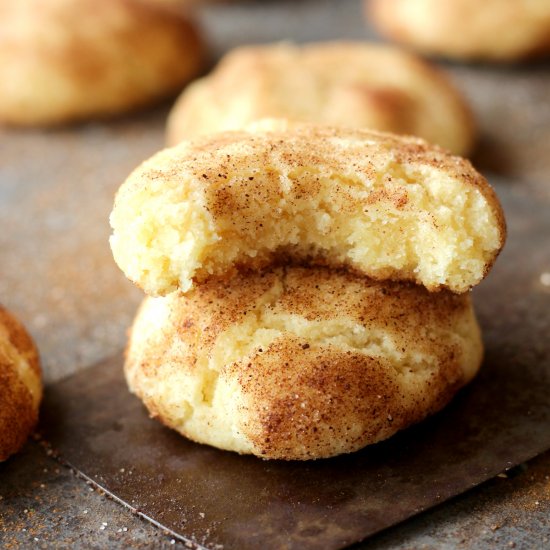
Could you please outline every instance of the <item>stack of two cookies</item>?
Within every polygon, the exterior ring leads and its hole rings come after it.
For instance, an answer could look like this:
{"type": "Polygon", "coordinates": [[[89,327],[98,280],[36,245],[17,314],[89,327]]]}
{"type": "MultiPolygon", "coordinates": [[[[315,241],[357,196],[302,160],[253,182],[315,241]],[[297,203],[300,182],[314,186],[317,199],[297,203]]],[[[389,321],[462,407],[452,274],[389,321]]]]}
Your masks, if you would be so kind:
{"type": "Polygon", "coordinates": [[[505,231],[502,210],[491,187],[468,163],[418,139],[368,131],[270,121],[243,130],[200,137],[161,152],[140,166],[119,189],[111,218],[113,255],[125,274],[149,294],[135,320],[127,352],[125,370],[130,389],[141,398],[152,415],[192,440],[239,452],[275,459],[314,459],[350,452],[381,440],[440,409],[478,371],[482,356],[482,343],[468,291],[486,275],[504,243],[505,231]]]}

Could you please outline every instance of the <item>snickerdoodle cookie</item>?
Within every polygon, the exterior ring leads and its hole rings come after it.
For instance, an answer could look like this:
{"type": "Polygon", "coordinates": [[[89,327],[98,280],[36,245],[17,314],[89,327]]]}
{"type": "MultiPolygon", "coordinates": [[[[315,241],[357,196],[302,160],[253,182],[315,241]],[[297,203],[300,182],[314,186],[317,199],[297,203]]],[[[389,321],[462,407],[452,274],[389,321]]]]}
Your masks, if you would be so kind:
{"type": "Polygon", "coordinates": [[[347,268],[378,280],[413,281],[431,290],[446,288],[461,294],[477,284],[488,272],[505,241],[504,215],[494,191],[471,164],[419,139],[370,131],[268,121],[247,130],[203,136],[160,152],[137,168],[119,189],[111,217],[111,246],[116,261],[125,274],[151,295],[164,295],[177,290],[187,292],[194,284],[212,277],[224,278],[239,270],[259,269],[277,263],[304,263],[347,268]]]}
{"type": "Polygon", "coordinates": [[[261,118],[285,118],[300,121],[376,129],[395,133],[416,135],[461,155],[467,154],[472,147],[475,132],[471,113],[462,96],[443,73],[418,57],[398,48],[371,43],[351,42],[330,42],[299,46],[287,43],[240,47],[227,54],[211,74],[193,83],[182,94],[169,117],[166,140],[172,145],[196,135],[220,131],[240,129],[248,123],[261,118]]]}
{"type": "Polygon", "coordinates": [[[367,15],[383,34],[399,42],[413,47],[424,53],[462,59],[502,61],[511,61],[550,53],[550,1],[544,0],[366,0],[367,15]]]}
{"type": "Polygon", "coordinates": [[[22,325],[6,310],[0,305],[0,461],[5,460],[21,448],[38,419],[38,411],[42,393],[42,384],[38,353],[32,340],[22,325]]]}
{"type": "Polygon", "coordinates": [[[405,283],[375,282],[349,273],[322,268],[287,267],[199,285],[186,295],[146,299],[134,321],[124,369],[131,390],[141,398],[152,415],[192,440],[225,449],[272,459],[300,460],[322,458],[351,452],[381,440],[441,409],[476,373],[482,360],[482,341],[468,294],[457,295],[447,291],[431,293],[419,286],[405,283]]]}
{"type": "Polygon", "coordinates": [[[195,26],[189,19],[140,0],[3,0],[0,4],[0,122],[16,125],[49,125],[108,116],[138,108],[174,93],[201,69],[203,58],[203,45],[195,26]]]}

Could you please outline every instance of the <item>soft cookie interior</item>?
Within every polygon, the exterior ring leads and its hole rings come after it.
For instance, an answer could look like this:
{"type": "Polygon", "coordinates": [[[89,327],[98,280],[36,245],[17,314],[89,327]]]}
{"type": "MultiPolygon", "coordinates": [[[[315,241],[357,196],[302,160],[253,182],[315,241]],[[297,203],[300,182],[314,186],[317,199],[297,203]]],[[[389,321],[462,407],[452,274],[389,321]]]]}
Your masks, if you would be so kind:
{"type": "Polygon", "coordinates": [[[255,128],[250,131],[219,134],[190,141],[156,155],[137,169],[119,189],[111,219],[113,230],[111,244],[115,259],[126,275],[151,295],[164,295],[177,290],[187,292],[194,284],[214,276],[224,278],[239,269],[259,269],[279,261],[345,267],[372,278],[414,281],[431,290],[445,288],[463,293],[483,279],[504,243],[505,229],[501,207],[492,189],[469,163],[415,138],[404,138],[382,133],[295,124],[290,127],[255,128]]]}

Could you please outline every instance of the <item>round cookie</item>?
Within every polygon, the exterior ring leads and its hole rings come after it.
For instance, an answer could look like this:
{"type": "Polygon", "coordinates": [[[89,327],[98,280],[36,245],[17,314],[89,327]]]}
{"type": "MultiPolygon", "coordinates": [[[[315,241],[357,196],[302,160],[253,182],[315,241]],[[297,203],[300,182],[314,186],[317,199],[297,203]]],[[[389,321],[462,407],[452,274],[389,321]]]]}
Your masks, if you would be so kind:
{"type": "Polygon", "coordinates": [[[381,130],[401,134],[416,135],[461,155],[467,154],[472,148],[475,133],[472,115],[465,101],[442,72],[418,57],[395,47],[358,42],[328,42],[300,46],[287,43],[240,47],[227,54],[211,74],[193,83],[181,94],[168,119],[167,140],[170,145],[200,134],[238,129],[255,120],[263,118],[284,118],[293,120],[381,130]]]}
{"type": "Polygon", "coordinates": [[[38,411],[42,393],[42,387],[38,353],[32,340],[24,328],[10,313],[0,306],[0,461],[5,460],[20,449],[38,420],[38,411]]]}
{"type": "Polygon", "coordinates": [[[190,20],[141,0],[4,0],[0,5],[0,122],[16,125],[49,125],[109,116],[141,107],[177,92],[202,66],[204,56],[202,43],[196,28],[190,20]]]}
{"type": "Polygon", "coordinates": [[[396,41],[410,46],[424,53],[459,59],[501,61],[511,61],[550,53],[550,2],[545,0],[440,0],[365,0],[367,16],[382,33],[396,41]]]}
{"type": "Polygon", "coordinates": [[[145,299],[134,322],[126,356],[125,373],[130,389],[142,399],[152,416],[194,441],[241,453],[250,453],[264,458],[294,460],[323,458],[354,451],[388,437],[442,408],[476,373],[482,360],[482,343],[469,294],[457,295],[445,291],[433,294],[418,286],[400,283],[377,282],[326,268],[294,268],[255,273],[222,282],[207,282],[186,295],[145,299]]]}
{"type": "Polygon", "coordinates": [[[419,139],[369,131],[267,121],[248,130],[203,136],[160,152],[137,168],[119,189],[111,217],[113,232],[110,242],[116,262],[126,275],[150,295],[163,295],[178,290],[186,292],[196,283],[212,277],[226,277],[237,270],[258,269],[283,261],[345,267],[379,280],[411,280],[432,290],[447,288],[455,292],[466,292],[487,274],[505,241],[505,227],[502,209],[491,187],[471,164],[419,139]]]}

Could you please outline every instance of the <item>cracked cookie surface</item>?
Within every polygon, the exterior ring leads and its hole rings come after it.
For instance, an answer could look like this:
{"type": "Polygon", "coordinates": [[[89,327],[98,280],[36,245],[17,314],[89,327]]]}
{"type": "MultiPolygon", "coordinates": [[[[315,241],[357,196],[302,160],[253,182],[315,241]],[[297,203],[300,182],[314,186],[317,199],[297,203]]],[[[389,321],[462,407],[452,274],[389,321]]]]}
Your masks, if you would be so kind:
{"type": "Polygon", "coordinates": [[[504,215],[494,191],[471,164],[421,140],[377,132],[263,120],[246,131],[214,134],[189,141],[158,153],[135,170],[118,191],[111,217],[111,246],[116,262],[129,278],[151,295],[165,295],[176,290],[184,292],[211,277],[227,278],[239,270],[258,270],[280,262],[343,267],[378,280],[409,280],[433,290],[446,288],[458,293],[467,291],[486,276],[505,241],[504,215]]]}
{"type": "Polygon", "coordinates": [[[327,457],[354,451],[388,437],[443,407],[478,371],[483,353],[479,330],[468,294],[457,295],[446,291],[433,294],[418,285],[373,281],[346,272],[320,268],[285,267],[222,281],[210,281],[197,286],[188,295],[145,299],[135,320],[128,345],[125,372],[131,390],[141,398],[152,415],[189,438],[224,449],[270,458],[297,460],[327,457]]]}

